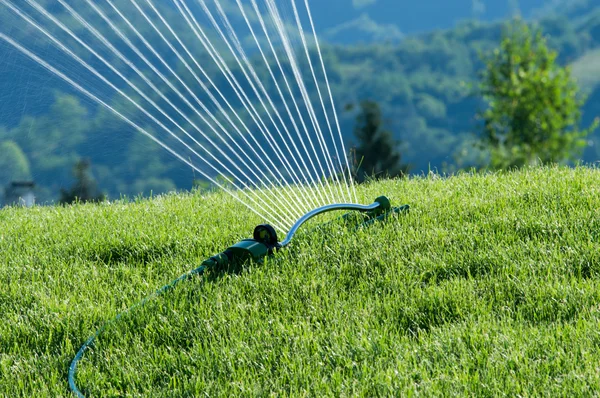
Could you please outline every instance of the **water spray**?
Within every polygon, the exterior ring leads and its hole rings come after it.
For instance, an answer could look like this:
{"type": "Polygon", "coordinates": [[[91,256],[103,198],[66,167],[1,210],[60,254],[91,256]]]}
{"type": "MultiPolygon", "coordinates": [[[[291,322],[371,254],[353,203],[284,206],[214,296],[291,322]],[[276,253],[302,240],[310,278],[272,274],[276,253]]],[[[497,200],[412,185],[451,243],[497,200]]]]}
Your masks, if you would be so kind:
{"type": "Polygon", "coordinates": [[[410,207],[406,205],[392,208],[389,199],[384,196],[379,196],[371,205],[349,204],[333,204],[320,207],[307,213],[296,221],[287,234],[283,241],[279,241],[275,228],[267,224],[262,224],[255,227],[252,238],[243,240],[231,246],[224,251],[204,260],[199,267],[183,275],[157,290],[152,294],[118,315],[106,323],[91,336],[79,350],[70,365],[68,376],[69,389],[78,397],[85,397],[75,383],[77,364],[96,339],[107,327],[135,309],[141,307],[151,300],[174,288],[177,284],[194,276],[202,275],[208,272],[231,272],[250,262],[260,263],[267,257],[288,246],[301,226],[314,217],[329,212],[341,210],[348,210],[354,212],[345,214],[341,218],[344,223],[359,228],[369,226],[377,222],[387,220],[390,216],[408,211],[410,207]]]}

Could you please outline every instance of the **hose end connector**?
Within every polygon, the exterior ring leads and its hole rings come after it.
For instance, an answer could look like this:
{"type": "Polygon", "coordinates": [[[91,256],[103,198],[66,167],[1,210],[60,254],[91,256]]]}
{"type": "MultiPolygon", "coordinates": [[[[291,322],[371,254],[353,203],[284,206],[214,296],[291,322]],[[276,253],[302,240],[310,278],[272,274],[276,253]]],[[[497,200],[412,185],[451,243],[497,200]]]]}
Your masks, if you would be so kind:
{"type": "Polygon", "coordinates": [[[380,204],[378,208],[373,211],[375,211],[380,214],[387,212],[391,209],[391,203],[389,199],[385,196],[381,196],[377,198],[373,201],[380,204]]]}

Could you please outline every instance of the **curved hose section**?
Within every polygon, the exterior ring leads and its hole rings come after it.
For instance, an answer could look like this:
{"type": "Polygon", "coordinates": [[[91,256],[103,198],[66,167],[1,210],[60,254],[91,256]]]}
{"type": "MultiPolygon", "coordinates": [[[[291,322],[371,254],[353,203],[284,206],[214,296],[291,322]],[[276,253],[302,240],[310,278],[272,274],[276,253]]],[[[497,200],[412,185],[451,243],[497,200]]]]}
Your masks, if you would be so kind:
{"type": "Polygon", "coordinates": [[[364,212],[374,210],[380,207],[382,203],[376,202],[370,205],[348,204],[337,204],[327,205],[313,210],[306,214],[297,221],[292,227],[288,233],[285,240],[280,243],[281,247],[285,247],[290,243],[298,229],[306,222],[317,215],[332,211],[339,210],[352,210],[364,212]]]}
{"type": "MultiPolygon", "coordinates": [[[[195,275],[202,275],[207,268],[202,266],[182,275],[168,284],[155,291],[154,293],[143,299],[119,314],[107,322],[92,335],[81,347],[75,356],[70,365],[68,373],[68,382],[70,390],[79,398],[86,398],[78,388],[75,381],[75,377],[78,363],[83,357],[84,353],[89,349],[96,339],[107,327],[116,322],[125,315],[139,307],[141,307],[151,300],[161,295],[175,287],[178,283],[187,279],[195,275]]],[[[286,239],[279,245],[282,247],[289,245],[298,229],[306,222],[317,215],[336,210],[352,210],[364,212],[373,210],[386,206],[381,202],[376,202],[370,205],[348,204],[337,204],[327,205],[313,210],[298,219],[287,234],[286,239]]]]}
{"type": "Polygon", "coordinates": [[[68,379],[69,387],[74,394],[79,398],[86,398],[78,388],[75,381],[76,370],[78,362],[81,360],[84,354],[90,347],[96,339],[107,327],[116,322],[124,316],[137,308],[145,305],[149,301],[161,295],[175,287],[179,283],[195,275],[200,275],[205,271],[206,267],[202,266],[182,275],[135,304],[117,315],[107,322],[92,335],[81,347],[70,364],[68,375],[68,379]]]}

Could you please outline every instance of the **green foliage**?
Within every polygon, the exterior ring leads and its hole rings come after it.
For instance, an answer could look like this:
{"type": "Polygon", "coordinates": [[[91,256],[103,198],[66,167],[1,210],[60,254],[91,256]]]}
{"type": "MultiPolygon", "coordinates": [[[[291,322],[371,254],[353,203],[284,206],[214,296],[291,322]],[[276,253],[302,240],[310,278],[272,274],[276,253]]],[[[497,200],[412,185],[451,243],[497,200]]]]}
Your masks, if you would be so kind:
{"type": "MultiPolygon", "coordinates": [[[[27,171],[21,174],[28,176],[34,174],[36,183],[38,198],[41,203],[59,201],[62,182],[71,177],[73,165],[81,158],[88,158],[94,165],[94,171],[97,185],[114,197],[125,195],[133,197],[140,193],[160,193],[186,186],[175,182],[176,174],[173,170],[182,169],[180,163],[174,161],[164,150],[147,138],[131,131],[130,127],[121,122],[104,109],[90,109],[83,105],[78,98],[68,95],[57,93],[47,113],[36,116],[24,116],[20,123],[11,129],[5,130],[0,129],[0,141],[13,142],[18,146],[28,166],[18,168],[27,171]]],[[[11,157],[0,155],[0,164],[7,163],[25,165],[20,161],[15,163],[12,146],[8,151],[11,157]]],[[[0,173],[0,184],[3,180],[2,172],[7,175],[13,173],[9,167],[3,167],[0,173]]]]}
{"type": "Polygon", "coordinates": [[[392,134],[390,131],[384,129],[381,111],[378,104],[372,101],[363,101],[360,105],[360,111],[356,119],[356,125],[354,130],[354,134],[358,142],[353,151],[355,169],[354,172],[356,181],[363,182],[370,177],[392,177],[404,175],[409,167],[401,164],[401,155],[398,149],[399,143],[394,141],[392,134]]]}
{"type": "Polygon", "coordinates": [[[430,95],[426,94],[421,94],[418,99],[416,103],[417,110],[426,118],[432,120],[444,120],[447,116],[447,108],[444,102],[430,95]]]}
{"type": "Polygon", "coordinates": [[[105,198],[104,194],[100,193],[98,190],[96,182],[91,173],[91,164],[89,160],[85,159],[82,159],[77,162],[73,168],[73,176],[76,181],[70,190],[65,190],[61,189],[61,194],[60,203],[65,204],[71,204],[77,202],[96,202],[103,201],[105,198]]]}
{"type": "MultiPolygon", "coordinates": [[[[470,136],[476,127],[476,110],[483,105],[481,98],[474,96],[468,86],[477,84],[477,72],[485,67],[479,54],[494,50],[501,37],[503,22],[487,23],[464,20],[453,29],[410,36],[397,43],[374,43],[337,46],[323,43],[322,48],[335,101],[358,103],[367,98],[376,99],[388,121],[393,140],[402,139],[402,161],[411,165],[411,171],[418,174],[432,169],[451,172],[474,165],[480,159],[479,152],[470,149],[470,136]]],[[[192,171],[176,161],[167,153],[104,110],[61,93],[52,96],[42,73],[37,80],[44,90],[34,94],[36,99],[49,97],[41,106],[27,108],[28,113],[19,120],[10,120],[9,114],[21,114],[21,109],[11,109],[0,122],[7,130],[0,129],[0,141],[15,141],[27,157],[38,188],[41,202],[57,201],[62,181],[70,177],[71,166],[83,156],[92,159],[98,185],[113,198],[122,195],[133,197],[143,191],[157,193],[165,190],[190,188],[194,177],[192,171]]],[[[590,6],[575,15],[541,18],[539,24],[548,35],[548,47],[558,50],[560,55],[555,61],[556,65],[574,64],[574,74],[590,96],[583,110],[583,126],[591,125],[593,116],[600,114],[600,88],[594,63],[594,55],[600,43],[600,21],[597,10],[590,6]]],[[[214,64],[199,50],[197,58],[227,98],[238,98],[214,64]]],[[[283,116],[286,112],[260,56],[256,54],[256,71],[283,116]]],[[[600,133],[588,135],[589,146],[583,156],[585,162],[597,162],[600,145],[600,133]]],[[[355,118],[353,114],[340,114],[340,123],[346,144],[351,144],[355,118]]],[[[144,119],[130,103],[115,98],[112,103],[142,125],[144,119]]],[[[251,125],[252,121],[236,101],[231,101],[245,123],[251,125]]],[[[315,105],[319,103],[315,88],[308,87],[311,100],[315,105]]],[[[243,72],[231,62],[232,73],[243,81],[243,72]]],[[[155,43],[160,54],[172,53],[165,44],[155,43]]],[[[189,76],[183,73],[182,78],[191,86],[197,83],[189,76]]],[[[11,81],[16,75],[4,72],[0,78],[11,81]]],[[[578,154],[581,138],[572,140],[576,147],[572,153],[578,154]]],[[[151,34],[152,29],[142,24],[140,28],[143,34],[151,34]]],[[[302,69],[307,68],[305,57],[299,57],[302,69]]],[[[277,64],[272,60],[272,70],[278,70],[277,64]]],[[[10,109],[6,100],[1,108],[10,109]]],[[[319,58],[312,52],[313,62],[319,58]]],[[[524,157],[521,149],[517,157],[524,157]]]]}
{"type": "MultiPolygon", "coordinates": [[[[364,230],[352,231],[333,223],[326,231],[302,229],[293,244],[264,263],[248,265],[242,273],[216,279],[194,278],[109,326],[78,366],[77,382],[87,396],[497,396],[592,396],[600,389],[598,337],[600,326],[600,217],[600,169],[539,168],[506,173],[399,179],[362,184],[356,191],[362,204],[384,193],[395,203],[410,203],[412,212],[364,230]]],[[[169,195],[127,204],[121,202],[0,210],[0,397],[69,397],[66,379],[69,363],[83,342],[108,320],[169,281],[199,265],[202,260],[247,237],[261,220],[223,192],[206,195],[169,195]]]]}
{"type": "Polygon", "coordinates": [[[31,177],[30,166],[26,155],[16,142],[9,140],[4,141],[0,141],[0,190],[5,186],[12,181],[25,180],[29,180],[31,177]]]}
{"type": "Polygon", "coordinates": [[[490,107],[480,114],[484,122],[482,138],[483,143],[491,148],[491,167],[496,168],[518,167],[537,163],[562,162],[574,160],[579,156],[586,143],[585,138],[597,127],[597,123],[585,130],[578,130],[581,114],[580,109],[584,103],[584,99],[578,98],[578,87],[570,75],[570,69],[561,67],[556,63],[557,53],[549,49],[540,31],[532,32],[528,26],[519,20],[515,20],[507,29],[503,37],[500,47],[485,59],[486,68],[483,74],[480,89],[490,107]]]}
{"type": "Polygon", "coordinates": [[[91,144],[91,123],[89,110],[82,106],[79,100],[72,96],[57,94],[47,113],[36,117],[30,116],[23,117],[18,125],[5,134],[20,146],[29,159],[31,172],[35,177],[35,181],[38,188],[39,201],[43,203],[57,198],[60,191],[60,183],[69,178],[72,166],[80,157],[78,152],[82,146],[91,144]]]}

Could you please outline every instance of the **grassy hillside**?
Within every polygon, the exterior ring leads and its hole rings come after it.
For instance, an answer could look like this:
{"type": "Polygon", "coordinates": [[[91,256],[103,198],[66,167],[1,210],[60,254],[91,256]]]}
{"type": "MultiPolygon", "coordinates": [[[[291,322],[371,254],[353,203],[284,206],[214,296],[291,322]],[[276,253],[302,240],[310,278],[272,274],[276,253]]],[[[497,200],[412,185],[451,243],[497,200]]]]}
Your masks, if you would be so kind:
{"type": "MultiPolygon", "coordinates": [[[[360,198],[365,204],[384,193],[396,203],[410,203],[412,211],[386,224],[355,232],[333,227],[326,233],[304,230],[290,248],[265,263],[247,267],[242,273],[208,279],[194,278],[110,327],[81,363],[77,381],[87,395],[182,396],[284,396],[471,395],[589,395],[600,389],[600,170],[552,168],[481,176],[463,175],[447,179],[434,176],[360,186],[360,198]]],[[[198,265],[204,258],[251,234],[257,219],[222,194],[166,196],[130,204],[119,203],[61,208],[5,209],[0,211],[0,396],[67,396],[67,366],[81,344],[104,322],[165,283],[198,265]]]]}

